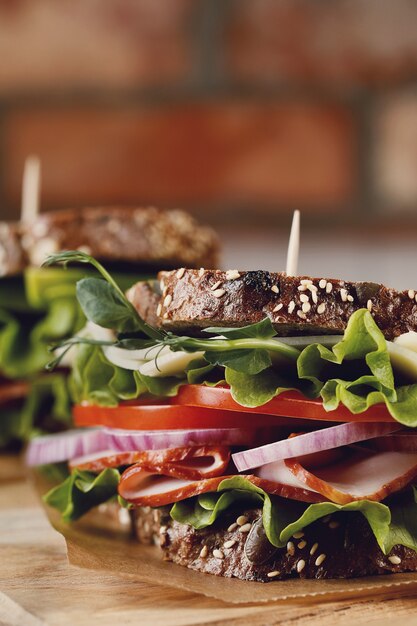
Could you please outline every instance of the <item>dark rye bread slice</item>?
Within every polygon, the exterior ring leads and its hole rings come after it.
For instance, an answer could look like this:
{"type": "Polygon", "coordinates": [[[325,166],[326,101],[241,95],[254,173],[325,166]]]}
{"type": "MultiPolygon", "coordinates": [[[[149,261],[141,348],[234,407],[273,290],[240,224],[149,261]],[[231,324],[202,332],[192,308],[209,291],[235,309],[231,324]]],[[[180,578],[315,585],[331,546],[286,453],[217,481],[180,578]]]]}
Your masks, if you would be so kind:
{"type": "Polygon", "coordinates": [[[201,572],[227,577],[234,577],[249,581],[268,582],[296,577],[317,579],[348,578],[413,571],[417,571],[417,553],[403,546],[395,546],[387,557],[381,551],[367,522],[360,513],[342,513],[318,520],[292,538],[285,548],[276,549],[265,539],[259,510],[243,511],[245,525],[238,526],[235,515],[226,514],[214,526],[197,531],[190,526],[173,521],[164,509],[153,510],[148,507],[133,510],[132,515],[136,536],[141,543],[160,545],[164,559],[201,572]]]}
{"type": "Polygon", "coordinates": [[[27,259],[26,254],[22,246],[22,236],[20,224],[11,222],[0,222],[0,277],[4,277],[16,275],[22,273],[27,265],[27,259]]]}
{"type": "Polygon", "coordinates": [[[156,306],[159,323],[164,329],[193,335],[208,326],[223,326],[238,327],[257,322],[268,316],[280,335],[303,334],[337,334],[343,332],[351,315],[360,308],[368,308],[385,337],[390,339],[410,330],[417,330],[417,294],[412,290],[399,292],[379,284],[367,282],[351,282],[335,279],[313,278],[305,276],[291,278],[284,273],[274,273],[266,271],[208,270],[181,269],[174,271],[163,271],[158,274],[160,295],[152,295],[139,283],[129,291],[129,297],[141,315],[145,313],[145,307],[156,306]]]}
{"type": "Polygon", "coordinates": [[[71,209],[41,214],[35,221],[26,226],[24,241],[31,263],[36,266],[40,265],[48,254],[64,250],[80,249],[99,259],[121,264],[133,264],[153,269],[177,267],[183,265],[190,267],[200,267],[203,263],[214,267],[218,264],[219,244],[218,238],[214,230],[197,222],[190,214],[180,210],[167,211],[151,207],[99,207],[97,208],[71,209]]]}

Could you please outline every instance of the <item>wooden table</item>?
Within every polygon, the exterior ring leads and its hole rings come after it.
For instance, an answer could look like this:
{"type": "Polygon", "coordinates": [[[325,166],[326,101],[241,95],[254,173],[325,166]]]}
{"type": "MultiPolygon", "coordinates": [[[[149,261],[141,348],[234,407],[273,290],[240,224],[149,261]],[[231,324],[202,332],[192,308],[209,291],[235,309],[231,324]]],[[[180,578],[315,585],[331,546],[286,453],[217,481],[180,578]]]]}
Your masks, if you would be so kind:
{"type": "Polygon", "coordinates": [[[392,624],[393,618],[403,626],[417,624],[417,595],[393,595],[355,601],[350,600],[315,603],[304,601],[279,602],[265,605],[254,604],[237,606],[170,588],[147,584],[117,575],[81,569],[68,565],[64,540],[51,528],[37,499],[30,486],[21,480],[0,486],[0,626],[75,625],[79,626],[97,624],[104,626],[139,624],[143,626],[182,626],[194,624],[285,625],[304,625],[337,626],[341,624],[392,624]]]}

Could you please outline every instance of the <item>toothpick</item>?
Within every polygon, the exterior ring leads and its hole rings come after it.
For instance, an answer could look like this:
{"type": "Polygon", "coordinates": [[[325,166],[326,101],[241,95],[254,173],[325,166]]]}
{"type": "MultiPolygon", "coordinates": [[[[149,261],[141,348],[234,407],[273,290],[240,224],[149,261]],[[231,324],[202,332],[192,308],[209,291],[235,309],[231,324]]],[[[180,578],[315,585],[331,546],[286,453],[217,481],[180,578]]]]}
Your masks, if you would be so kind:
{"type": "Polygon", "coordinates": [[[39,213],[40,199],[40,182],[41,170],[40,159],[36,156],[33,155],[26,158],[24,168],[22,188],[21,221],[28,223],[34,221],[39,213]]]}
{"type": "Polygon", "coordinates": [[[300,210],[295,210],[293,216],[287,254],[286,271],[287,276],[296,276],[297,274],[299,253],[300,235],[300,210]]]}

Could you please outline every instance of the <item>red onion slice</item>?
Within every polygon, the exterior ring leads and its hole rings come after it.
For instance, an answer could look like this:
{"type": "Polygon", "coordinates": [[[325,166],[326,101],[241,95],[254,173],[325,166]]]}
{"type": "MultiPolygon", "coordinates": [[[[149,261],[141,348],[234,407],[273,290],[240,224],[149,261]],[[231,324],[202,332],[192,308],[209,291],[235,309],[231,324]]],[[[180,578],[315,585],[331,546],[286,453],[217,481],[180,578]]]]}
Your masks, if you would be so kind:
{"type": "Polygon", "coordinates": [[[40,436],[34,439],[29,443],[26,458],[26,462],[28,466],[46,465],[44,464],[63,462],[75,457],[93,454],[107,449],[107,437],[104,433],[103,429],[83,429],[85,428],[52,435],[40,436]]]}
{"type": "Polygon", "coordinates": [[[109,429],[105,429],[108,447],[116,451],[128,452],[133,451],[160,450],[168,448],[193,447],[204,445],[249,445],[253,443],[258,434],[255,429],[208,429],[186,430],[158,431],[145,431],[109,429]]]}
{"type": "Polygon", "coordinates": [[[103,452],[103,456],[119,452],[144,451],[214,445],[228,446],[235,445],[252,445],[267,442],[277,435],[277,429],[265,428],[257,429],[253,428],[177,430],[161,431],[134,431],[102,428],[92,429],[83,428],[63,433],[39,437],[31,441],[28,447],[27,458],[27,465],[32,466],[65,461],[93,454],[103,452]]]}
{"type": "Polygon", "coordinates": [[[248,450],[233,454],[232,458],[237,468],[240,472],[259,467],[266,464],[286,459],[331,449],[374,438],[399,430],[399,424],[379,423],[349,422],[328,428],[315,431],[248,450]]]}

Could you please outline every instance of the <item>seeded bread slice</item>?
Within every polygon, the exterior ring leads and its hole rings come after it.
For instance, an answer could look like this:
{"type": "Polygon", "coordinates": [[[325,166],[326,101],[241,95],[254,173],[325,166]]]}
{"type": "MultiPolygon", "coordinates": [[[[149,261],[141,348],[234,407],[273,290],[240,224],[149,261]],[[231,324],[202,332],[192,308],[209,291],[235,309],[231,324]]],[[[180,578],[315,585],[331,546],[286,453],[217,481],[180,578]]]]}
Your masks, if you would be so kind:
{"type": "MultiPolygon", "coordinates": [[[[268,316],[280,335],[303,334],[337,334],[343,332],[351,315],[360,308],[368,308],[385,337],[390,339],[410,330],[417,330],[417,296],[413,290],[399,292],[379,284],[367,282],[351,282],[333,279],[302,277],[289,277],[284,273],[273,273],[265,271],[249,271],[193,270],[181,268],[175,271],[163,271],[158,274],[160,295],[154,296],[159,324],[167,330],[195,334],[208,326],[223,326],[238,327],[257,322],[268,316]]],[[[129,291],[129,297],[140,314],[146,313],[144,303],[148,302],[142,284],[137,284],[129,291]]]]}
{"type": "Polygon", "coordinates": [[[190,526],[173,521],[164,509],[137,508],[132,511],[132,518],[137,539],[143,543],[154,543],[162,548],[162,555],[164,559],[201,572],[227,577],[234,577],[249,581],[269,582],[294,577],[316,579],[347,578],[413,571],[417,571],[417,552],[403,546],[395,546],[388,556],[383,554],[367,522],[360,513],[340,513],[330,518],[319,519],[292,538],[285,548],[275,549],[266,538],[262,524],[260,510],[248,510],[236,521],[239,512],[225,514],[216,524],[206,529],[196,530],[190,526]]]}
{"type": "Polygon", "coordinates": [[[180,210],[167,211],[151,207],[99,207],[97,208],[71,209],[41,214],[33,223],[25,227],[25,244],[31,263],[36,266],[40,265],[47,255],[62,250],[80,249],[99,259],[118,263],[133,264],[153,269],[177,267],[182,264],[191,267],[198,267],[204,264],[214,267],[218,265],[219,247],[218,238],[214,230],[197,222],[190,214],[180,210]]]}
{"type": "Polygon", "coordinates": [[[8,222],[0,222],[0,277],[12,276],[22,273],[27,264],[27,260],[25,252],[22,247],[20,224],[16,223],[8,222]]]}

